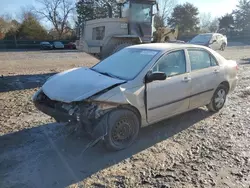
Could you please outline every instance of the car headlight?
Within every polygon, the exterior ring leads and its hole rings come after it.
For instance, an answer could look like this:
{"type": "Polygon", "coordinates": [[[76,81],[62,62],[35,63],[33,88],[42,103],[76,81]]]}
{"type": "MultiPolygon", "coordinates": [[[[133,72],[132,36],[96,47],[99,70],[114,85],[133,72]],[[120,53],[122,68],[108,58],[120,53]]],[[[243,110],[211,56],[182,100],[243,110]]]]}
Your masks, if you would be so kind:
{"type": "Polygon", "coordinates": [[[42,88],[40,88],[32,97],[32,101],[36,101],[38,96],[42,91],[42,88]]]}

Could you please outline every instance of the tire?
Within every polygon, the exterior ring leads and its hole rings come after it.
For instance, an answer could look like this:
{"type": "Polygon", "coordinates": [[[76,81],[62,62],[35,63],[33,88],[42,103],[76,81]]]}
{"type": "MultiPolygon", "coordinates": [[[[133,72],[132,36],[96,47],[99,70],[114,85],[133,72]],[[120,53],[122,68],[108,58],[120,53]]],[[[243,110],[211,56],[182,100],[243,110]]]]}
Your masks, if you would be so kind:
{"type": "Polygon", "coordinates": [[[226,47],[226,45],[227,44],[223,43],[220,48],[221,51],[224,51],[226,47]]]}
{"type": "Polygon", "coordinates": [[[134,44],[133,41],[129,40],[119,39],[111,38],[113,39],[110,39],[108,43],[104,46],[103,47],[101,53],[101,59],[104,59],[113,54],[126,47],[134,44]]]}
{"type": "Polygon", "coordinates": [[[112,52],[112,54],[113,54],[121,50],[126,47],[133,45],[133,43],[129,42],[121,42],[121,43],[116,45],[112,52]]]}
{"type": "Polygon", "coordinates": [[[111,111],[108,115],[108,119],[107,121],[108,125],[107,134],[104,139],[105,144],[108,150],[115,151],[117,151],[125,149],[132,145],[136,139],[138,135],[140,127],[140,122],[138,116],[133,112],[129,110],[125,109],[118,109],[120,110],[111,111]]]}
{"type": "Polygon", "coordinates": [[[218,112],[223,108],[226,101],[227,96],[229,88],[226,86],[222,84],[215,90],[215,91],[212,98],[210,102],[207,106],[208,110],[212,112],[218,112]]]}

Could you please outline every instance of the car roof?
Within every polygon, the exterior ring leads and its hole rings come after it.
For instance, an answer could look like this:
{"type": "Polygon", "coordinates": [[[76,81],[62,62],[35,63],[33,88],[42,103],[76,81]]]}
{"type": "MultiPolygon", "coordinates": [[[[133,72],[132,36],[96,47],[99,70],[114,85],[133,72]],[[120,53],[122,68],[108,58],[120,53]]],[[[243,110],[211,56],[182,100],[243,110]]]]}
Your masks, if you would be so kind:
{"type": "Polygon", "coordinates": [[[202,34],[198,34],[201,35],[223,35],[220,33],[200,33],[202,34]]]}
{"type": "Polygon", "coordinates": [[[199,45],[191,44],[175,43],[147,43],[149,44],[144,44],[134,45],[127,48],[131,48],[144,49],[153,50],[166,51],[171,50],[183,48],[191,48],[191,47],[195,48],[206,49],[206,47],[199,45]]]}
{"type": "Polygon", "coordinates": [[[212,35],[216,33],[200,33],[202,34],[198,34],[201,35],[212,35]]]}

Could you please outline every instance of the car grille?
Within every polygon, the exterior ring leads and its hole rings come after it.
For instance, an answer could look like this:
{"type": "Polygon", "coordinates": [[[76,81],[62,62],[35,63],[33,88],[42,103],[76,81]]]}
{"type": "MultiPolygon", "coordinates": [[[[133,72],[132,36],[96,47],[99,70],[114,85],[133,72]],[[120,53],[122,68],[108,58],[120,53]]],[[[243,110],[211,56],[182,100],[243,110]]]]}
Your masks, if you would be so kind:
{"type": "Polygon", "coordinates": [[[60,102],[52,100],[46,95],[42,92],[40,95],[40,102],[46,105],[47,106],[51,107],[52,108],[56,108],[56,105],[60,102]]]}

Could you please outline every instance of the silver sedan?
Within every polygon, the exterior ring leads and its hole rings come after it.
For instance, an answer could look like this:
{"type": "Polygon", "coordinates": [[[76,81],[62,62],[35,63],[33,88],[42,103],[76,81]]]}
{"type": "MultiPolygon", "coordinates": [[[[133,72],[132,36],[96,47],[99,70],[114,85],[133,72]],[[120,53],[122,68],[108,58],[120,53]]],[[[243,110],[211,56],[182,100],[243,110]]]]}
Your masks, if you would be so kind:
{"type": "Polygon", "coordinates": [[[55,75],[50,78],[33,97],[34,103],[38,109],[54,118],[59,122],[69,122],[74,125],[78,124],[84,127],[87,132],[94,137],[103,139],[107,147],[113,150],[120,150],[129,146],[136,140],[140,128],[147,126],[168,118],[191,110],[205,105],[211,112],[218,112],[223,108],[228,94],[235,89],[237,82],[237,73],[238,67],[236,62],[232,60],[227,60],[219,54],[211,49],[206,47],[187,44],[144,44],[127,47],[107,58],[90,68],[84,67],[72,69],[55,75]]]}

